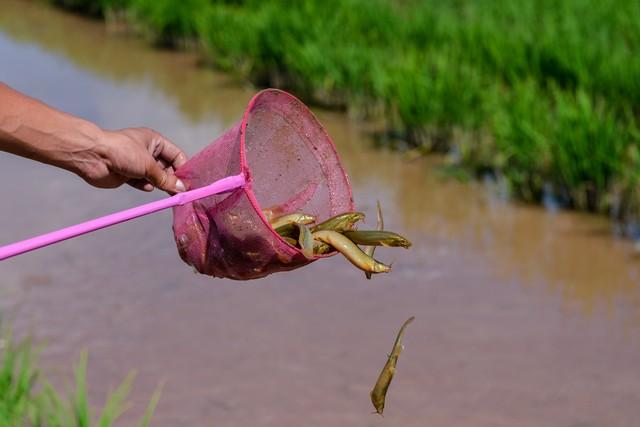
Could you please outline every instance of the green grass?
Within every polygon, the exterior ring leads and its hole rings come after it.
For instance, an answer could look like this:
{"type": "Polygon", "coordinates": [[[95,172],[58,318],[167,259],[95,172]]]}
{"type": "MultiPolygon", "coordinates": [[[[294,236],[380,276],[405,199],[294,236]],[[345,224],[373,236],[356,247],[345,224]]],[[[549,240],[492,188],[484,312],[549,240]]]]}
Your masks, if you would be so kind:
{"type": "Polygon", "coordinates": [[[353,110],[386,123],[387,128],[419,148],[459,152],[461,164],[473,171],[489,170],[506,179],[514,195],[533,201],[540,200],[544,188],[553,188],[556,196],[575,208],[614,213],[618,217],[639,218],[638,204],[637,153],[640,143],[640,3],[636,0],[298,0],[227,0],[51,0],[72,8],[99,14],[111,9],[125,10],[134,23],[159,44],[191,40],[200,41],[210,61],[223,69],[232,70],[261,86],[276,86],[291,90],[306,101],[353,110]]]}
{"type": "MultiPolygon", "coordinates": [[[[110,427],[129,407],[128,396],[135,375],[131,374],[114,390],[108,394],[105,404],[99,415],[94,412],[88,402],[88,393],[86,379],[88,357],[87,352],[83,351],[75,368],[75,385],[73,390],[68,390],[66,394],[59,393],[43,376],[37,365],[37,353],[28,339],[15,341],[10,331],[3,329],[0,351],[0,427],[44,426],[49,427],[110,427]]],[[[160,387],[153,395],[139,426],[147,427],[160,397],[160,387]]]]}

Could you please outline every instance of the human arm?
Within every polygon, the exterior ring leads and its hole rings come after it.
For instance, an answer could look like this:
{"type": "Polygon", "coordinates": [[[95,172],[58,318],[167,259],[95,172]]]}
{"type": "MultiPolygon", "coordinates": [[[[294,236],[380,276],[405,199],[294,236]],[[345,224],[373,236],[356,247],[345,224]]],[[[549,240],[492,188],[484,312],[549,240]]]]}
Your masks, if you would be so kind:
{"type": "Polygon", "coordinates": [[[176,177],[173,171],[186,162],[186,156],[179,148],[155,131],[144,128],[134,128],[111,131],[104,130],[90,122],[52,108],[41,102],[26,96],[0,82],[0,151],[4,151],[62,168],[74,172],[90,184],[102,188],[112,188],[128,183],[142,190],[149,191],[156,187],[171,193],[185,190],[184,185],[176,177]]]}

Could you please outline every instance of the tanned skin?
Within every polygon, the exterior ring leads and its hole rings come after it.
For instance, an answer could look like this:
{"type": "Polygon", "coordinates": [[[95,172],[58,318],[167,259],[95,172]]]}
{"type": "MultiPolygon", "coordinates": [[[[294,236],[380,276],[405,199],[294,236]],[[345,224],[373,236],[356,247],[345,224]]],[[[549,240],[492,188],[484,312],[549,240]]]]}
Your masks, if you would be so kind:
{"type": "Polygon", "coordinates": [[[101,188],[114,188],[126,183],[145,191],[151,191],[156,188],[172,193],[185,191],[185,185],[174,175],[174,170],[186,162],[186,156],[179,148],[157,132],[146,128],[131,128],[112,131],[103,129],[90,122],[55,109],[37,100],[24,95],[0,82],[0,150],[65,169],[76,174],[93,186],[101,188]]]}

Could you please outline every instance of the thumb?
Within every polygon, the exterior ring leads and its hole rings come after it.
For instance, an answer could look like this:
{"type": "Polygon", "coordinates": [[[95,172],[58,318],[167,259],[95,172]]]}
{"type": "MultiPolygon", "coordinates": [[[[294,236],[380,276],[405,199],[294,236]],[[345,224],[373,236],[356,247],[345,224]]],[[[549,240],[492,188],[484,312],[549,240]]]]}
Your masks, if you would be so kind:
{"type": "Polygon", "coordinates": [[[180,180],[173,174],[164,169],[151,157],[147,164],[145,178],[149,182],[156,187],[166,192],[173,193],[181,192],[185,191],[185,187],[181,180],[180,180]]]}

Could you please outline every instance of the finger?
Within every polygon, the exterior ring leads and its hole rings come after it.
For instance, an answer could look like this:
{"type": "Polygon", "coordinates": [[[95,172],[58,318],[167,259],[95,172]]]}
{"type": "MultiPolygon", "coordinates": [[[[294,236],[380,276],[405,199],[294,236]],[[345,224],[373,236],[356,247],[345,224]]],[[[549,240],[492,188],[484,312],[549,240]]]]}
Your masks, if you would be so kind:
{"type": "Polygon", "coordinates": [[[176,169],[183,165],[188,160],[184,152],[174,144],[160,134],[156,133],[153,142],[149,145],[149,149],[154,157],[165,161],[175,169],[176,169]]]}
{"type": "Polygon", "coordinates": [[[161,168],[167,172],[171,174],[172,174],[176,171],[175,170],[171,164],[170,164],[166,161],[162,159],[156,159],[156,161],[161,168]]]}
{"type": "Polygon", "coordinates": [[[170,163],[165,160],[161,158],[156,158],[156,161],[161,168],[162,166],[162,169],[167,170],[168,167],[170,167],[170,163]]]}
{"type": "Polygon", "coordinates": [[[155,187],[145,179],[131,179],[126,183],[133,187],[142,191],[149,192],[153,191],[155,187]]]}
{"type": "Polygon", "coordinates": [[[153,158],[149,158],[146,167],[145,179],[156,187],[160,189],[173,194],[173,193],[185,191],[185,185],[173,174],[168,172],[158,165],[158,164],[153,158]]]}

